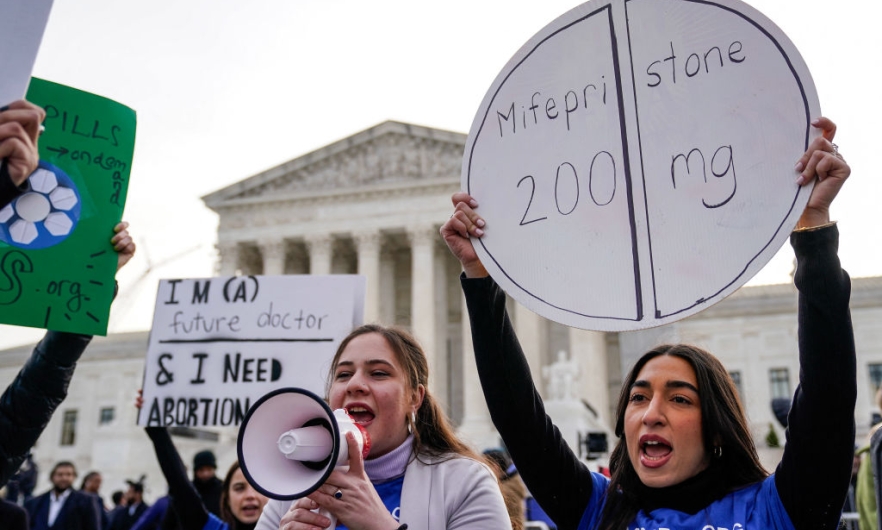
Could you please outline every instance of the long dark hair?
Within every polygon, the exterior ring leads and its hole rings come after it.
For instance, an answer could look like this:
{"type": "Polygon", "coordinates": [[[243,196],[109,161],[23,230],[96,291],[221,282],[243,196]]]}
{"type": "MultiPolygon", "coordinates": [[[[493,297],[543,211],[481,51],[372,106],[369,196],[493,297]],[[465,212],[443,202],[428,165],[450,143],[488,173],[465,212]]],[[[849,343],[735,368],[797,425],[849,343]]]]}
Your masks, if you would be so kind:
{"type": "Polygon", "coordinates": [[[220,518],[229,525],[230,530],[252,530],[256,525],[256,523],[247,524],[238,520],[233,513],[230,504],[230,498],[229,491],[231,487],[232,478],[236,471],[240,469],[240,465],[237,459],[230,467],[222,483],[222,490],[220,498],[220,518]]]}
{"type": "Polygon", "coordinates": [[[616,412],[615,434],[619,439],[610,457],[611,479],[606,495],[607,501],[602,515],[600,528],[606,530],[620,530],[633,520],[640,508],[640,500],[637,495],[641,482],[629,458],[624,431],[624,419],[631,389],[643,367],[653,358],[664,355],[675,356],[688,362],[694,371],[699,392],[703,442],[704,448],[708,455],[714,454],[715,447],[719,447],[720,456],[713,455],[710,465],[718,469],[726,491],[732,491],[746,485],[763,480],[767,475],[759,460],[736,388],[726,369],[718,359],[709,353],[695,346],[680,345],[661,345],[645,353],[632,368],[622,386],[616,412]]]}
{"type": "Polygon", "coordinates": [[[478,456],[462,441],[456,435],[448,418],[433,397],[428,387],[429,370],[426,355],[416,338],[405,330],[395,327],[388,327],[376,324],[366,324],[355,329],[340,343],[332,362],[328,382],[329,389],[334,376],[334,369],[347,345],[358,336],[375,333],[383,337],[394,353],[406,376],[406,391],[411,392],[418,389],[421,384],[425,390],[421,406],[417,409],[415,421],[409,416],[402,419],[410,425],[413,435],[413,453],[416,458],[427,455],[444,459],[456,454],[479,460],[478,456]]]}

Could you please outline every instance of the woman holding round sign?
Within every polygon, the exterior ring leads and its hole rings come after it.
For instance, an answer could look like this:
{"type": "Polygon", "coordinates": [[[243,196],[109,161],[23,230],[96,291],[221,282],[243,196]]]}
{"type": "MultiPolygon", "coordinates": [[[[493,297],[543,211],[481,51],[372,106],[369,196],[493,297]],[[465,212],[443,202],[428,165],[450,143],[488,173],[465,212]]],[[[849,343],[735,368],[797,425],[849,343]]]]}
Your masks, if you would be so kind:
{"type": "Polygon", "coordinates": [[[560,528],[696,528],[836,528],[850,478],[855,429],[854,410],[856,395],[855,349],[849,311],[850,281],[837,258],[838,230],[828,217],[830,205],[851,171],[832,142],[837,127],[824,117],[811,123],[823,132],[797,162],[795,180],[800,187],[814,182],[812,193],[790,240],[799,261],[794,279],[799,294],[799,333],[800,383],[793,400],[783,458],[772,476],[762,468],[735,387],[724,366],[711,354],[689,345],[663,345],[644,353],[623,382],[616,413],[615,432],[619,439],[610,459],[611,479],[589,471],[570,449],[546,414],[505,309],[505,296],[479,261],[471,241],[494,229],[477,214],[478,203],[466,193],[454,194],[455,212],[440,231],[465,271],[462,283],[469,309],[477,366],[492,419],[531,493],[560,528]]]}
{"type": "Polygon", "coordinates": [[[348,432],[349,470],[335,469],[323,485],[306,497],[293,501],[269,500],[257,525],[258,530],[302,530],[329,527],[332,520],[318,512],[320,508],[337,518],[337,529],[362,530],[403,530],[408,528],[423,530],[481,529],[494,530],[511,527],[497,480],[486,465],[456,436],[445,415],[428,390],[428,364],[426,356],[416,339],[403,330],[375,325],[363,325],[350,333],[341,343],[332,361],[327,400],[332,409],[345,409],[355,422],[367,431],[370,441],[370,450],[364,461],[354,436],[348,432]]]}

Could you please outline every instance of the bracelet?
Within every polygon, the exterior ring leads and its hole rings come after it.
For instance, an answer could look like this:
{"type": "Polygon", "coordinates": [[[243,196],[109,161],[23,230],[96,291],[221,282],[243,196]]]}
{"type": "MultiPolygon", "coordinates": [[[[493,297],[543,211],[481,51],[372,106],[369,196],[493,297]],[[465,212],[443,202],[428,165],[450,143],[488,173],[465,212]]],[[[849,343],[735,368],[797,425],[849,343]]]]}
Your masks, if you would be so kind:
{"type": "Polygon", "coordinates": [[[830,222],[820,225],[808,227],[795,228],[792,232],[806,232],[818,230],[836,225],[838,221],[830,221],[830,222]]]}

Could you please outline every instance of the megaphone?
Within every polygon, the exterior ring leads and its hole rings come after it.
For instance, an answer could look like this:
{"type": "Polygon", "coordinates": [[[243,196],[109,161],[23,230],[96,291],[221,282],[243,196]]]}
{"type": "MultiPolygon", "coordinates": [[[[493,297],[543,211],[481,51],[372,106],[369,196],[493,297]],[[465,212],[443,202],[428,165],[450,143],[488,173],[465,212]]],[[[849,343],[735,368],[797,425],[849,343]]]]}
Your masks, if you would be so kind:
{"type": "Polygon", "coordinates": [[[369,434],[359,425],[355,424],[344,409],[333,410],[318,396],[305,389],[291,387],[275,390],[261,397],[247,412],[239,430],[237,448],[239,463],[247,481],[257,490],[269,498],[281,500],[295,500],[310,494],[323,484],[335,468],[348,466],[349,455],[346,432],[354,432],[364,458],[370,450],[369,434]]]}

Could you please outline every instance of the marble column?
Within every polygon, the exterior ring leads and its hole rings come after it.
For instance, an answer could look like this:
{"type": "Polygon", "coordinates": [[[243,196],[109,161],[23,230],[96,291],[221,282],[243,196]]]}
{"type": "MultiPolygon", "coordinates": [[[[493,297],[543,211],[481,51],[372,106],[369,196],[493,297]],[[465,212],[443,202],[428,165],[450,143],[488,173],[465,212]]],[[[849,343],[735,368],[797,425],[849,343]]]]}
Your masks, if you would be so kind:
{"type": "Polygon", "coordinates": [[[434,328],[436,332],[435,341],[431,346],[435,353],[436,364],[431,367],[436,385],[433,389],[434,394],[449,416],[451,415],[451,384],[450,375],[451,369],[448,351],[448,290],[447,286],[448,278],[446,267],[446,256],[438,244],[439,238],[437,234],[433,240],[435,247],[433,259],[434,263],[433,269],[434,273],[434,328]]]}
{"type": "Polygon", "coordinates": [[[494,427],[485,401],[476,366],[470,321],[464,297],[461,297],[462,311],[462,344],[463,366],[463,418],[458,432],[478,451],[485,449],[499,446],[499,437],[494,427]]]}
{"type": "Polygon", "coordinates": [[[382,236],[378,230],[354,232],[353,237],[357,250],[358,274],[366,276],[365,306],[364,321],[368,323],[378,322],[380,318],[380,251],[382,243],[382,236]]]}
{"type": "Polygon", "coordinates": [[[438,384],[444,382],[436,380],[438,357],[435,348],[437,334],[435,323],[435,263],[434,256],[435,240],[438,236],[437,231],[432,225],[419,227],[409,230],[407,234],[411,247],[412,260],[411,265],[411,329],[426,351],[430,372],[429,386],[433,389],[439,389],[438,384]]]}
{"type": "Polygon", "coordinates": [[[386,252],[381,253],[380,260],[380,274],[379,287],[380,291],[379,300],[379,317],[381,322],[387,325],[396,323],[397,306],[396,293],[396,262],[393,250],[387,248],[386,252]]]}
{"type": "Polygon", "coordinates": [[[284,274],[286,251],[286,247],[285,242],[281,239],[264,239],[257,242],[261,253],[263,264],[263,275],[280,275],[284,274]]]}
{"type": "Polygon", "coordinates": [[[547,395],[542,374],[543,359],[548,346],[548,328],[547,321],[520,304],[516,302],[514,314],[514,326],[530,368],[536,386],[543,398],[547,395]]]}
{"type": "Polygon", "coordinates": [[[219,256],[219,266],[218,271],[220,276],[233,276],[239,268],[240,252],[238,242],[219,242],[217,245],[219,256]]]}
{"type": "Polygon", "coordinates": [[[333,247],[333,240],[329,234],[308,235],[305,239],[309,254],[310,264],[310,274],[317,275],[326,275],[331,273],[331,263],[333,247]]]}
{"type": "Polygon", "coordinates": [[[605,333],[601,332],[583,330],[576,328],[569,328],[570,358],[577,362],[582,376],[578,379],[577,386],[579,397],[585,399],[597,412],[599,416],[598,420],[605,425],[610,426],[610,397],[605,333]]]}

